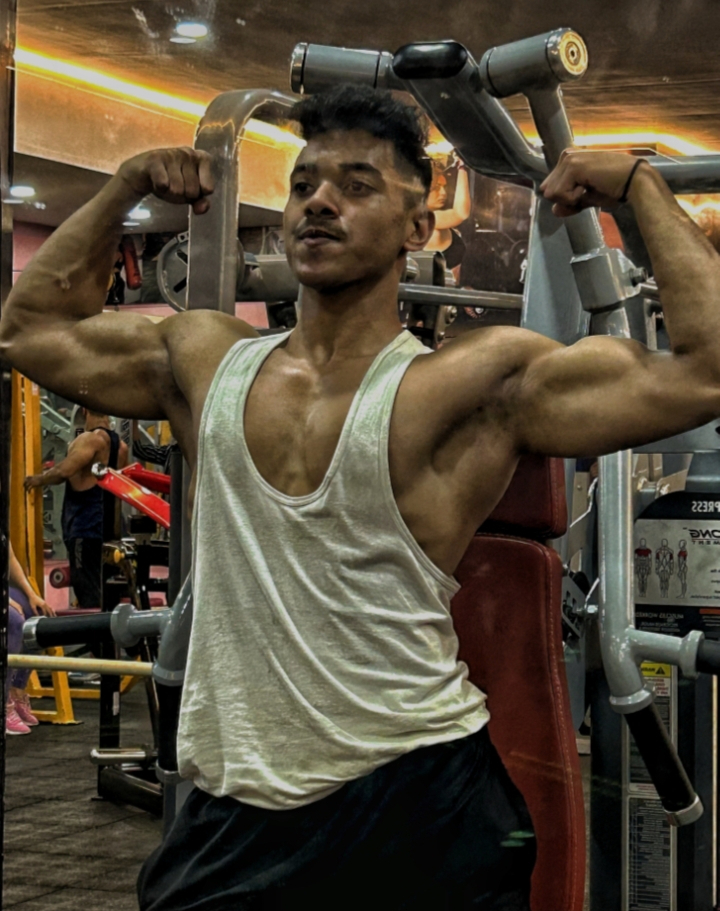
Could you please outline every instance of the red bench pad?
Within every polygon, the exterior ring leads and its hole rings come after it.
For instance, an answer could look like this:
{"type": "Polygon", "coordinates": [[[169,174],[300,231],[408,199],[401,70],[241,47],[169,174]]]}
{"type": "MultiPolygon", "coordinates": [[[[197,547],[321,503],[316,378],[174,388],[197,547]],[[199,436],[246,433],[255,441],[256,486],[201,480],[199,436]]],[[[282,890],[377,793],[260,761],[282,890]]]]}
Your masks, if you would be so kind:
{"type": "Polygon", "coordinates": [[[526,799],[536,830],[538,853],[532,884],[532,911],[582,911],[584,894],[585,846],[584,808],[580,770],[562,657],[561,602],[562,565],[557,553],[537,542],[504,536],[482,534],[473,539],[455,575],[462,586],[452,603],[452,613],[460,644],[460,657],[469,665],[470,679],[488,695],[489,733],[513,781],[526,799]]]}

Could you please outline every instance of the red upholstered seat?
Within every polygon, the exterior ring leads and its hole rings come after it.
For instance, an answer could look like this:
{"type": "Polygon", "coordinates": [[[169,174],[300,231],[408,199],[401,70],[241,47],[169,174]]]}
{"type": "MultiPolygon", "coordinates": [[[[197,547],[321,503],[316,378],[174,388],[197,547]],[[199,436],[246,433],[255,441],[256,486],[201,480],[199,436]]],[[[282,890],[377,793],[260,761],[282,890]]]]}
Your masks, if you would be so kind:
{"type": "MultiPolygon", "coordinates": [[[[557,553],[537,540],[481,531],[472,541],[455,575],[463,587],[453,600],[452,612],[460,643],[460,657],[469,665],[471,678],[488,696],[490,735],[513,780],[527,801],[536,831],[538,854],[532,882],[531,904],[533,911],[583,911],[585,854],[585,826],[581,776],[562,657],[561,608],[562,565],[557,553]]],[[[503,520],[522,518],[522,503],[526,504],[533,538],[540,527],[561,535],[566,519],[563,472],[560,459],[523,466],[500,507],[503,520]]]]}

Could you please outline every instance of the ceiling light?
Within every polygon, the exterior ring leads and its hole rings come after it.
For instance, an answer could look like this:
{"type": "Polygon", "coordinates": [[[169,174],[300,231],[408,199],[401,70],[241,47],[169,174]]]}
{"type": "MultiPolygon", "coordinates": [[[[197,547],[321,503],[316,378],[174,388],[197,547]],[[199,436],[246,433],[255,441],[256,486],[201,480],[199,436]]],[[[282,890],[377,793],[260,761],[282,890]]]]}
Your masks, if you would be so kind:
{"type": "Polygon", "coordinates": [[[152,213],[147,209],[141,206],[138,206],[129,213],[129,218],[134,219],[141,220],[146,220],[151,218],[152,213]]]}
{"type": "Polygon", "coordinates": [[[4,204],[22,204],[26,201],[22,199],[5,198],[3,201],[4,204]]]}
{"type": "Polygon", "coordinates": [[[12,196],[19,199],[23,199],[31,197],[35,195],[35,189],[29,186],[17,185],[10,187],[9,191],[12,196]]]}
{"type": "Polygon", "coordinates": [[[452,144],[445,140],[432,142],[425,147],[426,154],[431,157],[450,154],[453,150],[452,144]]]}
{"type": "Polygon", "coordinates": [[[196,39],[191,37],[178,36],[174,36],[169,39],[171,43],[182,44],[191,44],[196,43],[196,39]]]}
{"type": "Polygon", "coordinates": [[[205,37],[208,32],[207,26],[200,23],[188,22],[181,22],[176,27],[176,31],[179,35],[195,39],[205,37]]]}
{"type": "Polygon", "coordinates": [[[122,224],[127,227],[135,227],[140,225],[140,222],[136,221],[124,221],[122,224]]]}

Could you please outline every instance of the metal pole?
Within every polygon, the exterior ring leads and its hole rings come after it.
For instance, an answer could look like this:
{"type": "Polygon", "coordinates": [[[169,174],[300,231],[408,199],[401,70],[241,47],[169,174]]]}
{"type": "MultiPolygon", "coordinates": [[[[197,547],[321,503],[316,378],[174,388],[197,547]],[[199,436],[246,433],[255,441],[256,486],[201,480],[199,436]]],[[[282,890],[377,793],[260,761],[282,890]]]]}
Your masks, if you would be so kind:
{"type": "Polygon", "coordinates": [[[148,677],[152,676],[153,663],[124,660],[83,659],[59,656],[15,654],[8,656],[8,666],[12,668],[28,668],[55,671],[75,671],[112,676],[136,676],[148,677]]]}
{"type": "MultiPolygon", "coordinates": [[[[8,363],[0,362],[0,679],[0,722],[2,726],[2,743],[0,747],[0,799],[4,795],[5,775],[5,720],[7,661],[9,503],[10,485],[11,399],[11,372],[8,363]]],[[[14,60],[16,29],[16,0],[5,0],[0,5],[0,115],[0,198],[5,201],[12,181],[14,140],[14,60]]],[[[12,285],[13,238],[12,233],[12,207],[1,202],[0,244],[0,314],[12,285]]],[[[3,880],[4,856],[4,814],[0,811],[0,885],[3,880]]]]}

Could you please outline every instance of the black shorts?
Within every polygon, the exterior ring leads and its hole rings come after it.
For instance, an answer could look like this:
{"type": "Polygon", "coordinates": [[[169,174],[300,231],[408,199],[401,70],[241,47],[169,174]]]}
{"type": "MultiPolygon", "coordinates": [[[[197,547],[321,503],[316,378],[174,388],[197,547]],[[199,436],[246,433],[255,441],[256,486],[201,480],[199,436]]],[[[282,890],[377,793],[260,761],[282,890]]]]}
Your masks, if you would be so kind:
{"type": "Polygon", "coordinates": [[[244,804],[230,797],[214,798],[194,788],[162,845],[143,866],[138,883],[140,911],[298,911],[303,908],[324,911],[529,911],[530,876],[535,862],[535,843],[530,819],[524,800],[511,782],[485,730],[450,743],[417,749],[313,804],[290,810],[267,810],[244,804]]]}

